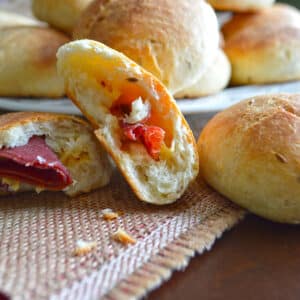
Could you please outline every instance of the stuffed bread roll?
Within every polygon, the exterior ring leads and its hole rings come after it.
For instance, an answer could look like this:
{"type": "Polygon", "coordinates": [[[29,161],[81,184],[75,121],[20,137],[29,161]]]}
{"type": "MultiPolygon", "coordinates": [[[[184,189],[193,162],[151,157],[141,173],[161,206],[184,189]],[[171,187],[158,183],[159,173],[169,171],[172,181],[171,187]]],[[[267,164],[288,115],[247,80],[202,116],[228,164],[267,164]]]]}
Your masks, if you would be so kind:
{"type": "Polygon", "coordinates": [[[65,115],[42,113],[22,112],[24,113],[13,113],[5,114],[0,116],[0,188],[1,194],[6,194],[31,190],[35,190],[39,192],[43,190],[58,191],[64,191],[67,195],[72,196],[103,186],[109,182],[112,169],[106,154],[95,137],[89,125],[81,119],[65,115]]]}
{"type": "Polygon", "coordinates": [[[67,44],[61,47],[58,52],[58,71],[65,81],[66,93],[81,110],[94,126],[96,136],[110,154],[138,197],[144,201],[156,204],[165,204],[173,202],[183,194],[189,184],[196,176],[198,172],[198,156],[193,135],[188,125],[172,97],[162,83],[151,74],[122,54],[98,42],[87,40],[79,40],[67,44]]]}

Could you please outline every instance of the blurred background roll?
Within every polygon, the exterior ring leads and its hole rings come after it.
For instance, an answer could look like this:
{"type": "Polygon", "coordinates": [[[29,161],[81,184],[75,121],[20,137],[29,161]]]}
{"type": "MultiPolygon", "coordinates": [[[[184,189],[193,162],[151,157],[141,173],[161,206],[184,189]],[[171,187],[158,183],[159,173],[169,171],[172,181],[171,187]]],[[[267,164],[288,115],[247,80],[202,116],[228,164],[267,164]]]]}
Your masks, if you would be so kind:
{"type": "Polygon", "coordinates": [[[189,87],[175,94],[175,98],[194,98],[208,95],[216,93],[220,91],[225,88],[228,84],[230,80],[231,74],[231,65],[225,53],[220,49],[215,59],[211,65],[201,78],[195,83],[189,87]]]}
{"type": "Polygon", "coordinates": [[[4,27],[0,28],[0,91],[0,96],[27,97],[62,97],[64,94],[64,87],[63,80],[57,75],[56,66],[56,53],[59,47],[70,40],[65,35],[52,29],[33,26],[16,26],[12,27],[4,27]]]}
{"type": "Polygon", "coordinates": [[[82,15],[74,31],[74,39],[81,39],[86,38],[99,41],[123,53],[159,78],[173,94],[195,83],[208,69],[217,55],[219,40],[219,33],[217,20],[214,11],[205,1],[183,0],[119,0],[113,1],[95,0],[82,15]]]}
{"type": "Polygon", "coordinates": [[[67,33],[71,34],[74,26],[83,10],[93,1],[91,0],[32,0],[32,7],[33,13],[39,20],[44,21],[54,27],[67,33]]]}
{"type": "Polygon", "coordinates": [[[224,49],[229,58],[232,65],[232,76],[231,83],[236,85],[247,84],[263,84],[281,82],[300,79],[300,12],[295,8],[285,5],[278,4],[272,7],[264,9],[254,13],[239,15],[234,15],[232,19],[223,27],[223,32],[225,39],[225,45],[224,49]]]}

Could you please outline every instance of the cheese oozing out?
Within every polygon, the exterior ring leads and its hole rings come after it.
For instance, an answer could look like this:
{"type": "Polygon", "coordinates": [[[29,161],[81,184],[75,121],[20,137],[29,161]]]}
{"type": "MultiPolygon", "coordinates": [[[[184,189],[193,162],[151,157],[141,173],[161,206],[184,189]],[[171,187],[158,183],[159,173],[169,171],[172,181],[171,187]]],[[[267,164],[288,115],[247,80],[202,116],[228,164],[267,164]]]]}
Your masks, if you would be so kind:
{"type": "Polygon", "coordinates": [[[124,122],[130,124],[135,124],[142,121],[143,120],[148,117],[151,109],[151,105],[150,104],[147,100],[144,102],[143,103],[143,99],[140,97],[136,99],[136,100],[132,102],[131,107],[131,111],[129,115],[125,115],[124,122]]]}

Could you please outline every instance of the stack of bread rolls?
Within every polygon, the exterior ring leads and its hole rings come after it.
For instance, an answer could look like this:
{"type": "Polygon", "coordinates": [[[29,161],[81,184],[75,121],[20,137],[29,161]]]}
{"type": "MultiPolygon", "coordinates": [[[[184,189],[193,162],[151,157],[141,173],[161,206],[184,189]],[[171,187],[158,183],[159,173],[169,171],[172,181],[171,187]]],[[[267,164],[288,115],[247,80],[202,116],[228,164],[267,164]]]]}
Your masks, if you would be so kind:
{"type": "Polygon", "coordinates": [[[57,75],[55,68],[55,54],[58,47],[72,39],[90,39],[99,41],[110,47],[123,53],[157,77],[176,98],[194,98],[215,93],[225,88],[231,80],[232,85],[251,84],[262,84],[300,79],[300,68],[298,47],[300,36],[300,14],[297,9],[286,5],[274,4],[275,0],[210,0],[206,1],[176,0],[131,0],[125,2],[121,0],[110,1],[98,0],[32,0],[32,12],[35,17],[45,23],[0,11],[0,33],[2,37],[0,44],[2,52],[0,59],[3,72],[0,78],[0,96],[43,97],[60,97],[64,94],[62,81],[57,75]],[[220,37],[216,15],[212,7],[217,10],[230,11],[234,13],[233,17],[222,27],[223,43],[220,37]],[[16,47],[16,38],[21,45],[16,47]]]}
{"type": "MultiPolygon", "coordinates": [[[[0,89],[0,96],[11,96],[58,97],[63,95],[61,80],[57,77],[54,68],[55,52],[50,49],[57,49],[57,41],[67,42],[67,36],[74,39],[90,39],[102,42],[110,47],[123,53],[149,71],[162,81],[172,94],[178,97],[196,97],[217,92],[226,87],[229,81],[231,72],[231,66],[220,44],[220,37],[218,24],[215,12],[209,4],[203,0],[196,1],[186,0],[132,0],[128,1],[80,0],[32,0],[32,13],[39,20],[47,24],[47,28],[27,28],[26,35],[23,28],[20,49],[25,54],[12,63],[3,55],[3,63],[8,66],[4,70],[8,74],[0,89]],[[45,45],[41,46],[46,49],[48,67],[52,69],[48,73],[49,83],[40,82],[45,77],[36,78],[31,70],[40,69],[42,74],[45,69],[45,62],[40,68],[40,64],[27,59],[26,55],[39,57],[40,45],[36,45],[45,33],[45,45]],[[30,35],[36,36],[36,42],[30,43],[30,35]],[[61,31],[59,37],[55,30],[61,31]],[[65,41],[61,40],[65,33],[65,41]],[[45,86],[50,86],[48,91],[45,86]],[[22,81],[24,77],[29,79],[22,81]]],[[[24,26],[40,26],[29,20],[16,21],[11,23],[8,17],[0,16],[0,28],[14,27],[18,24],[24,26]]],[[[20,29],[9,30],[5,29],[5,35],[15,35],[20,29]]],[[[13,42],[13,38],[5,41],[8,48],[13,42]]],[[[12,55],[17,55],[16,50],[12,55]]]]}

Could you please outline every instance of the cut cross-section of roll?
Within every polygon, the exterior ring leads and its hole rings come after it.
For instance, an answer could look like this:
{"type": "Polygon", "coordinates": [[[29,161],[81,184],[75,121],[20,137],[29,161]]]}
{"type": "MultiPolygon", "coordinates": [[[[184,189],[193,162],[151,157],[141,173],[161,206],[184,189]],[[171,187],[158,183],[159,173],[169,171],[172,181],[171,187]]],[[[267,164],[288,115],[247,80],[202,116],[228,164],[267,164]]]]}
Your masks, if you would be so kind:
{"type": "Polygon", "coordinates": [[[58,191],[64,191],[67,195],[72,196],[100,187],[108,183],[112,172],[112,168],[107,155],[95,137],[92,128],[85,122],[78,118],[58,114],[36,113],[25,112],[23,113],[11,113],[0,116],[0,195],[26,191],[35,190],[39,192],[43,190],[58,191]]]}
{"type": "Polygon", "coordinates": [[[58,72],[64,77],[67,94],[91,122],[95,128],[95,134],[111,155],[136,194],[143,201],[156,204],[165,204],[173,202],[182,195],[192,180],[198,175],[198,156],[193,135],[188,125],[177,106],[173,98],[159,80],[122,54],[98,42],[87,40],[80,40],[63,45],[58,52],[58,72]]]}

